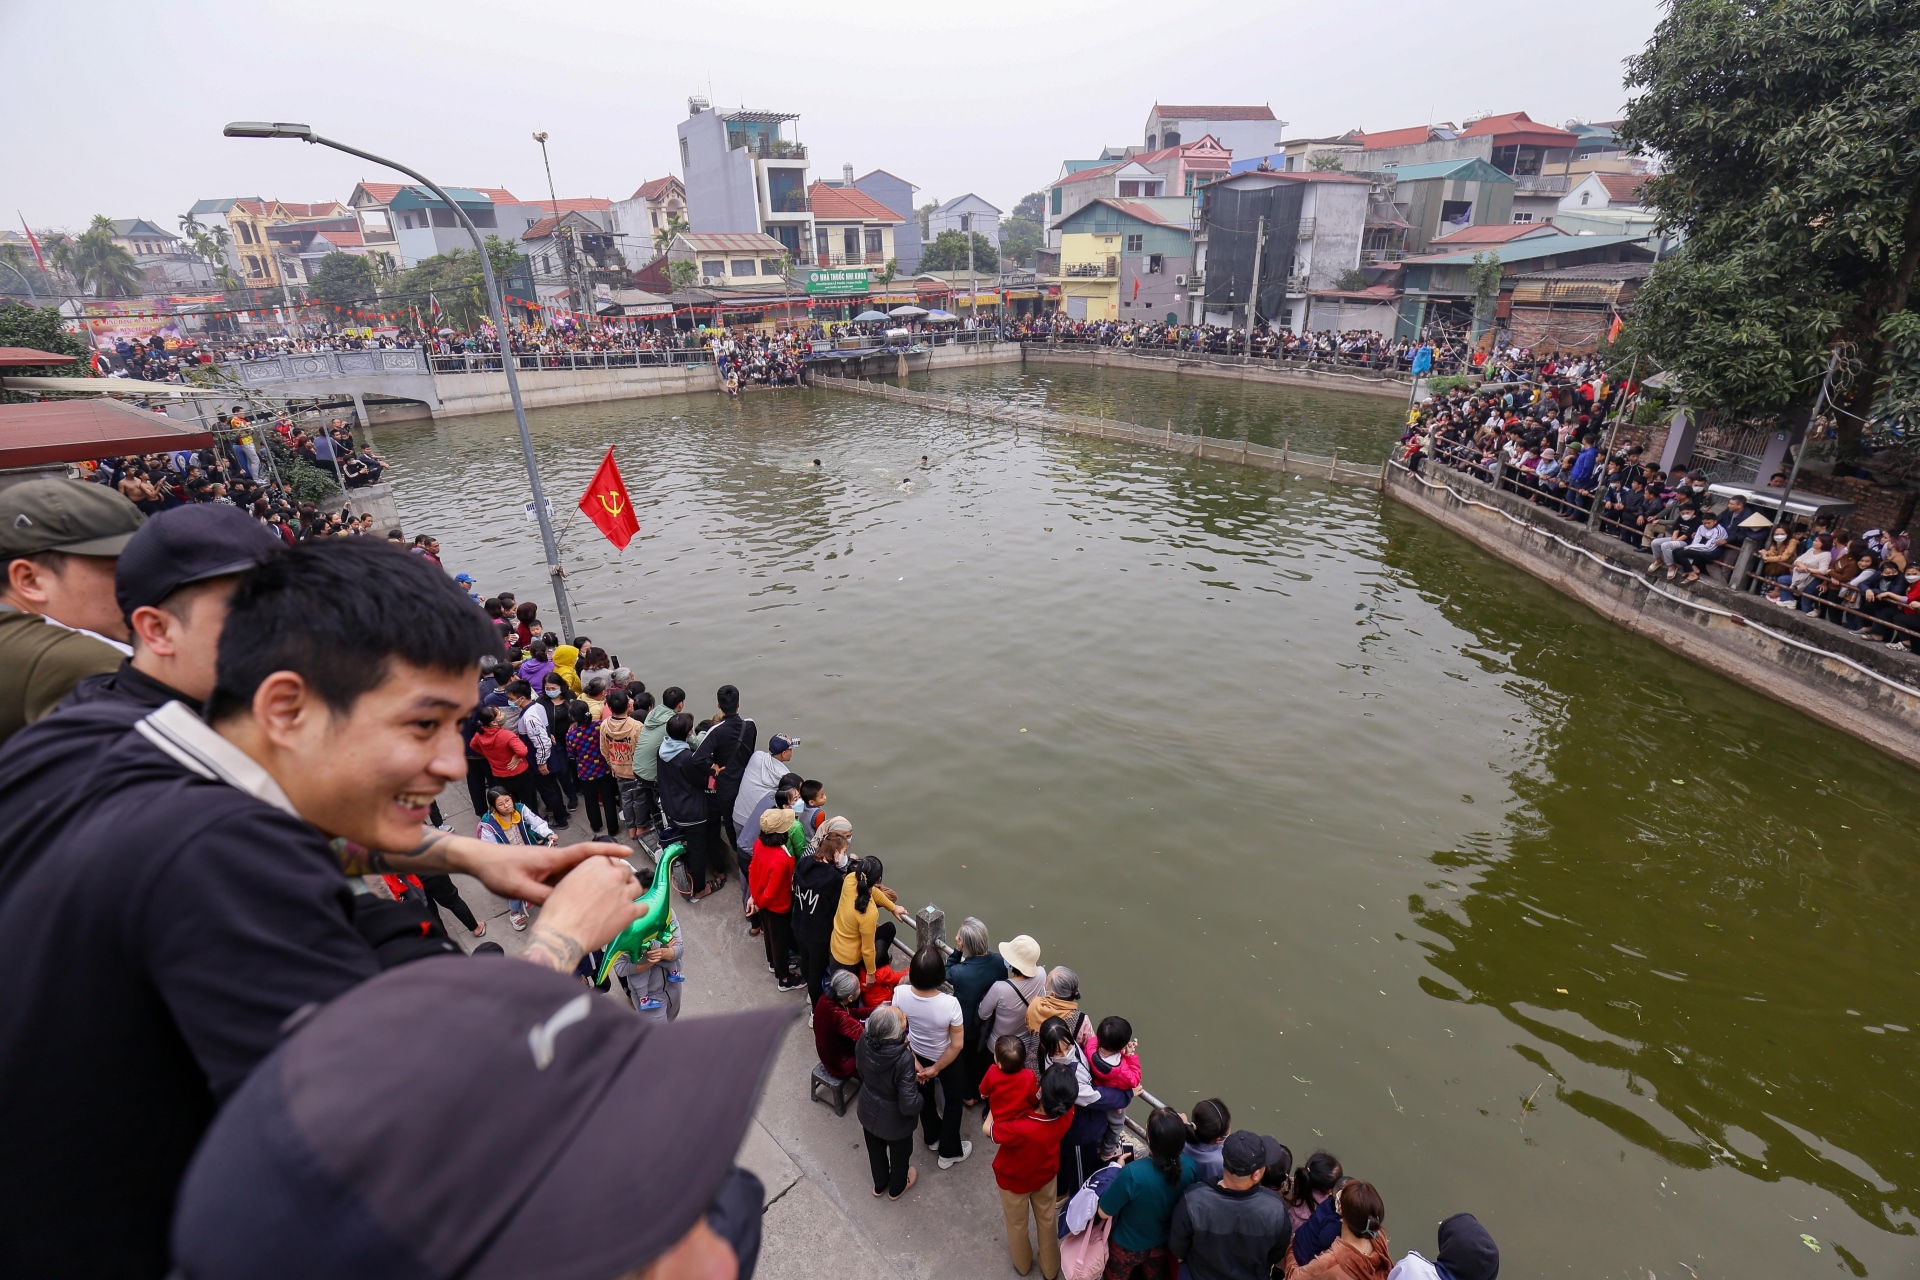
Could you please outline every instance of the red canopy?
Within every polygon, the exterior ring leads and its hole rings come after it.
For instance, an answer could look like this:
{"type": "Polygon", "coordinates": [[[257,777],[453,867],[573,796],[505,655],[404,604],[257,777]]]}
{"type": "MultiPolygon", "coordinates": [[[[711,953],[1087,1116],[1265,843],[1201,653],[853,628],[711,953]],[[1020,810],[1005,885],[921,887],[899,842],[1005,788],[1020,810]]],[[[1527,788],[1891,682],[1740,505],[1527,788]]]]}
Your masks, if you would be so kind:
{"type": "Polygon", "coordinates": [[[0,405],[0,468],[15,468],[84,461],[129,454],[197,449],[213,442],[213,433],[184,425],[166,416],[103,398],[0,405]]]}
{"type": "Polygon", "coordinates": [[[22,347],[0,347],[0,368],[37,366],[74,363],[76,357],[22,347]]]}

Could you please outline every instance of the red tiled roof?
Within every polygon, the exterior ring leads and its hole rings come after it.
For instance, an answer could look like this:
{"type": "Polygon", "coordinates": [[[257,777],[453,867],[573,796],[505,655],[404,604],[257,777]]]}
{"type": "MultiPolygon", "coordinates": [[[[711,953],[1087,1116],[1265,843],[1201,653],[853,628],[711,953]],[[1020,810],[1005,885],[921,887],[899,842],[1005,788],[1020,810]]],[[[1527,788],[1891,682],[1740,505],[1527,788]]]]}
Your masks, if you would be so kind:
{"type": "Polygon", "coordinates": [[[338,216],[334,210],[340,207],[339,202],[331,201],[304,204],[281,201],[277,203],[289,214],[295,218],[310,219],[338,216]]]}
{"type": "Polygon", "coordinates": [[[1111,176],[1134,161],[1130,159],[1100,167],[1081,170],[1058,181],[1052,185],[1066,185],[1105,176],[1111,176]]]}
{"type": "MultiPolygon", "coordinates": [[[[0,468],[26,467],[139,453],[198,447],[212,442],[212,432],[193,429],[166,416],[103,398],[0,405],[0,468]]],[[[73,390],[88,390],[83,380],[73,390]]]]}
{"type": "Polygon", "coordinates": [[[361,246],[365,243],[361,232],[355,231],[331,230],[319,233],[315,238],[324,240],[333,245],[341,247],[361,246]]]}
{"type": "Polygon", "coordinates": [[[37,366],[75,363],[76,357],[24,347],[0,347],[0,368],[37,366]]]}
{"type": "Polygon", "coordinates": [[[816,221],[854,221],[903,223],[903,217],[855,187],[833,187],[820,180],[808,188],[809,203],[816,221]]]}
{"type": "MultiPolygon", "coordinates": [[[[501,188],[485,188],[475,187],[470,189],[486,196],[496,204],[517,205],[528,203],[515,196],[511,192],[501,188]]],[[[563,207],[569,202],[561,201],[563,207]]]]}
{"type": "Polygon", "coordinates": [[[1567,131],[1533,121],[1523,111],[1484,117],[1465,127],[1460,134],[1465,137],[1526,135],[1545,144],[1571,147],[1579,141],[1577,136],[1567,131]]]}
{"type": "Polygon", "coordinates": [[[1424,125],[1414,127],[1376,132],[1355,131],[1350,138],[1367,150],[1376,150],[1418,144],[1433,140],[1434,131],[1431,126],[1424,125]]]}
{"type": "Polygon", "coordinates": [[[1104,204],[1141,221],[1156,225],[1171,227],[1182,230],[1188,229],[1184,223],[1169,220],[1151,205],[1142,200],[1115,197],[1096,199],[1089,204],[1104,204]]]}
{"type": "Polygon", "coordinates": [[[1154,114],[1164,119],[1189,119],[1223,121],[1272,121],[1276,118],[1269,105],[1250,106],[1163,105],[1155,103],[1154,114]]]}
{"type": "Polygon", "coordinates": [[[1645,175],[1637,174],[1595,173],[1606,191],[1610,202],[1621,203],[1638,203],[1641,191],[1646,181],[1645,175]]]}
{"type": "Polygon", "coordinates": [[[655,200],[661,198],[673,185],[678,185],[679,181],[673,174],[643,183],[629,199],[642,200],[655,200]]]}
{"type": "Polygon", "coordinates": [[[1469,226],[1435,238],[1434,245],[1444,244],[1449,249],[1472,244],[1498,244],[1541,234],[1555,234],[1560,230],[1549,221],[1531,223],[1469,226]]]}
{"type": "Polygon", "coordinates": [[[379,205],[388,205],[403,188],[405,184],[368,182],[363,180],[357,184],[358,189],[366,193],[369,198],[379,205]]]}
{"type": "Polygon", "coordinates": [[[1310,296],[1316,298],[1328,298],[1372,302],[1389,302],[1397,298],[1400,293],[1398,286],[1382,283],[1369,286],[1360,290],[1320,290],[1310,291],[1310,296]]]}
{"type": "MultiPolygon", "coordinates": [[[[588,212],[599,212],[610,211],[612,201],[606,198],[568,198],[556,200],[539,200],[534,202],[536,207],[547,210],[551,213],[588,212]]],[[[495,194],[495,203],[519,203],[511,198],[503,201],[495,194]]]]}

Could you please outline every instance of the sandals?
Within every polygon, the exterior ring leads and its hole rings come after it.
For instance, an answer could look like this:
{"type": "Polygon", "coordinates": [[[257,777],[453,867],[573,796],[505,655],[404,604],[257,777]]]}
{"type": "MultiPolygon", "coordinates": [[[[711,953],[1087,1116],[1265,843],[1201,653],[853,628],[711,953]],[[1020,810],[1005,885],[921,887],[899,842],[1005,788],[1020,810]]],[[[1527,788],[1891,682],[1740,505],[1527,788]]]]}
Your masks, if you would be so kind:
{"type": "Polygon", "coordinates": [[[900,1195],[893,1195],[888,1197],[889,1201],[898,1201],[917,1183],[918,1167],[910,1167],[908,1177],[900,1195]]]}

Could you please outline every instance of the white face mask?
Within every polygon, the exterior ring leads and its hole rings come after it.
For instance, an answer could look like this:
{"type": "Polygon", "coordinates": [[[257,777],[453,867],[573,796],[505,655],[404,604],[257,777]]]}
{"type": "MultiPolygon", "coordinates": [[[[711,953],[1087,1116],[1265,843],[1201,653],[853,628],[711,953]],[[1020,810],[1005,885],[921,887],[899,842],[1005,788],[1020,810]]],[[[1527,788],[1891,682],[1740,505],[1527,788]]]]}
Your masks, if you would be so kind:
{"type": "Polygon", "coordinates": [[[835,862],[836,868],[845,869],[850,861],[850,854],[844,850],[836,856],[835,862]]]}

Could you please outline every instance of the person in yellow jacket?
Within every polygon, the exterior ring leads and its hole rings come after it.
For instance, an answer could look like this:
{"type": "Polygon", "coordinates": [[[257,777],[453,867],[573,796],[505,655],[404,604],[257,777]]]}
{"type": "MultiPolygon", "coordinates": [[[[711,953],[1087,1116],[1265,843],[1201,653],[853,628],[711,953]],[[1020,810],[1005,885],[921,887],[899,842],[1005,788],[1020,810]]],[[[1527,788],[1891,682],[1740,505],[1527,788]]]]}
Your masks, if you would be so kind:
{"type": "Polygon", "coordinates": [[[883,870],[880,860],[872,856],[852,860],[843,879],[839,903],[834,916],[830,953],[834,970],[864,971],[862,983],[871,982],[879,966],[886,962],[896,933],[895,921],[878,922],[881,908],[901,919],[906,918],[881,882],[883,870]]]}

